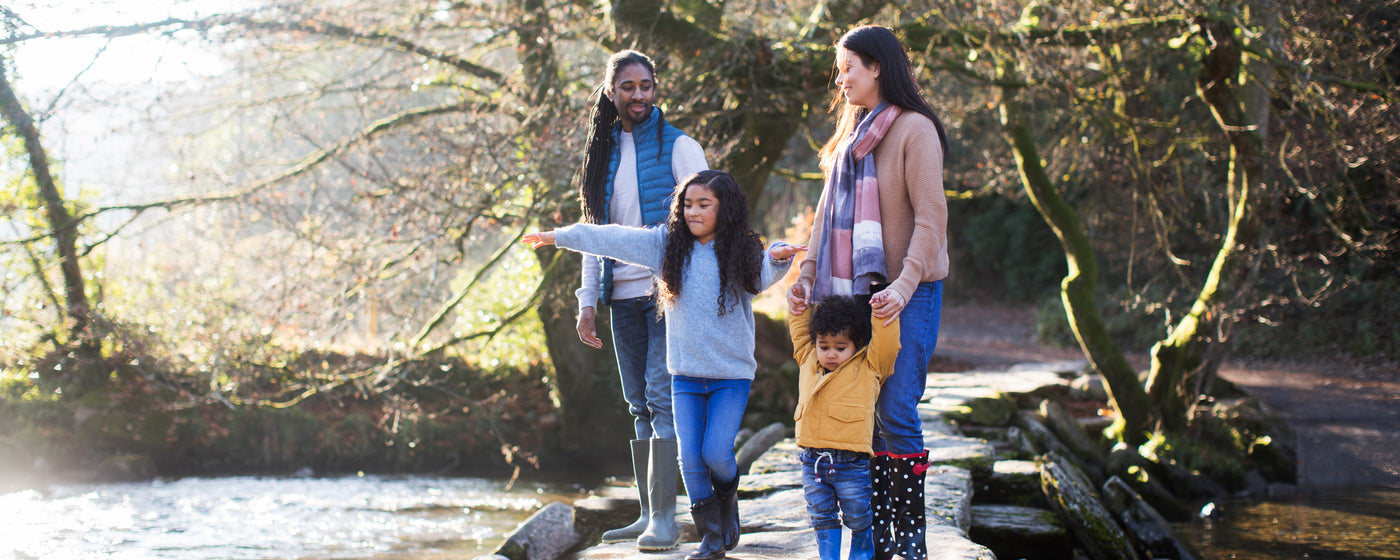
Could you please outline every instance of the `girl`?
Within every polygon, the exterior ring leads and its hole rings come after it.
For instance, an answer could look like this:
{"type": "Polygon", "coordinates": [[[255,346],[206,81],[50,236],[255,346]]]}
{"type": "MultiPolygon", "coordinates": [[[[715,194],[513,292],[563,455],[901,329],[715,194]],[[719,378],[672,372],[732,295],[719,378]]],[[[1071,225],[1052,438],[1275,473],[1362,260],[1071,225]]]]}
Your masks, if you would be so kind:
{"type": "Polygon", "coordinates": [[[711,169],[689,176],[678,186],[665,227],[653,229],[608,225],[577,224],[554,231],[527,234],[522,240],[536,248],[550,244],[588,254],[607,257],[647,268],[658,280],[659,301],[665,312],[667,336],[667,367],[671,374],[675,425],[681,454],[681,469],[696,527],[703,540],[687,560],[716,560],[737,545],[739,526],[737,508],[738,470],[732,447],[743,415],[755,371],[753,297],[785,275],[792,256],[806,248],[777,242],[765,251],[757,233],[751,230],[745,194],[731,175],[711,169]]]}
{"type": "Polygon", "coordinates": [[[865,26],[851,30],[836,44],[837,94],[831,107],[841,109],[836,131],[820,152],[822,168],[827,180],[810,244],[816,249],[801,263],[801,275],[788,294],[790,307],[800,308],[831,293],[879,293],[872,300],[874,316],[889,322],[900,317],[900,352],[877,400],[872,476],[876,559],[898,554],[907,560],[923,560],[926,556],[923,488],[928,464],[917,407],[937,338],[942,298],[942,280],[948,275],[947,208],[942,177],[946,143],[943,127],[923,96],[911,72],[908,57],[895,35],[885,27],[865,26]]]}
{"type": "MultiPolygon", "coordinates": [[[[635,541],[640,551],[668,550],[678,545],[680,536],[675,518],[678,449],[673,421],[671,377],[665,365],[666,327],[659,313],[649,270],[601,258],[583,258],[577,329],[581,341],[595,348],[603,348],[594,323],[598,312],[608,313],[623,396],[634,419],[634,437],[630,444],[640,503],[640,516],[630,525],[603,532],[602,543],[635,541]]],[[[650,228],[663,225],[670,209],[671,197],[679,179],[708,168],[703,150],[697,142],[670,124],[655,103],[659,91],[653,60],[640,52],[625,49],[609,57],[604,81],[590,115],[588,143],[578,179],[585,222],[650,228]]]]}

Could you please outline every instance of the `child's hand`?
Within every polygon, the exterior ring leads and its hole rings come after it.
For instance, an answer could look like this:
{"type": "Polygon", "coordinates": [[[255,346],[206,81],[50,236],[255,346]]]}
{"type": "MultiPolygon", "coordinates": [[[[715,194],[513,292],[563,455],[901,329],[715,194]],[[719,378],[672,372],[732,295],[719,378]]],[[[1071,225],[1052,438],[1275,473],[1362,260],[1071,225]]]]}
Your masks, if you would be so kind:
{"type": "Polygon", "coordinates": [[[899,292],[889,289],[885,289],[871,296],[870,302],[874,316],[879,319],[884,319],[884,326],[890,325],[898,316],[906,304],[904,298],[899,292]]]}
{"type": "Polygon", "coordinates": [[[770,257],[775,260],[781,261],[785,261],[791,258],[798,253],[807,250],[806,245],[795,245],[779,242],[774,245],[769,251],[770,257]]]}
{"type": "Polygon", "coordinates": [[[555,233],[551,231],[547,232],[535,232],[525,234],[522,238],[521,242],[528,244],[533,248],[539,248],[543,246],[555,244],[555,233]]]}
{"type": "Polygon", "coordinates": [[[787,300],[789,305],[789,313],[792,315],[802,315],[809,306],[808,288],[803,283],[795,283],[791,288],[787,296],[787,300]]]}

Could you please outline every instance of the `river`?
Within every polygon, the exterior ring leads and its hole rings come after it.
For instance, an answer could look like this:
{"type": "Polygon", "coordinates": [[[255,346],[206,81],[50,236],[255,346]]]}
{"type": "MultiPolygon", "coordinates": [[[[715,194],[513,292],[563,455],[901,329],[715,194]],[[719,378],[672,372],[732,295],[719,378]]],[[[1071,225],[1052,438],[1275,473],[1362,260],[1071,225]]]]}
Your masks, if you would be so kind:
{"type": "Polygon", "coordinates": [[[1400,488],[1374,487],[1336,487],[1301,491],[1294,495],[1275,499],[1226,502],[1213,507],[1212,515],[1176,527],[1179,537],[1200,553],[1202,560],[1264,560],[1306,558],[1313,559],[1400,559],[1400,488]]]}
{"type": "Polygon", "coordinates": [[[261,559],[369,559],[468,560],[490,552],[510,530],[545,503],[575,500],[583,491],[564,485],[518,482],[508,490],[504,481],[472,478],[353,476],[332,478],[280,478],[246,477],[198,478],[123,484],[61,484],[0,495],[0,558],[35,559],[261,559]]]}
{"type": "MultiPolygon", "coordinates": [[[[544,504],[554,501],[571,502],[587,493],[581,486],[519,481],[509,490],[501,480],[410,476],[350,476],[331,478],[222,477],[119,484],[58,484],[0,495],[0,558],[33,559],[261,559],[470,560],[492,551],[510,530],[544,504]]],[[[1400,559],[1400,488],[1355,487],[1302,492],[1284,499],[1220,503],[1214,516],[1176,527],[1181,537],[1204,559],[1353,558],[1400,559]]]]}

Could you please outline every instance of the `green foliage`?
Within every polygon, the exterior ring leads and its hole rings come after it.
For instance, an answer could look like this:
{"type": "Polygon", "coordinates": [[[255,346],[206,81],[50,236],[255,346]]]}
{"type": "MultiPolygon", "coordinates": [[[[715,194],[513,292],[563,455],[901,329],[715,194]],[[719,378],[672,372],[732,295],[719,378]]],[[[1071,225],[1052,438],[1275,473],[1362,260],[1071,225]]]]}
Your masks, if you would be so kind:
{"type": "Polygon", "coordinates": [[[1241,324],[1232,335],[1232,352],[1239,355],[1266,358],[1281,358],[1293,356],[1324,355],[1335,352],[1375,361],[1400,361],[1400,279],[1390,277],[1362,281],[1332,297],[1311,305],[1304,304],[1290,305],[1276,311],[1273,317],[1259,316],[1257,320],[1241,324]]]}
{"type": "Polygon", "coordinates": [[[790,426],[794,424],[793,415],[796,408],[798,382],[800,373],[796,361],[791,360],[774,369],[756,371],[745,413],[743,425],[753,429],[759,429],[772,423],[777,422],[790,426]]]}
{"type": "MultiPolygon", "coordinates": [[[[78,399],[58,399],[35,389],[39,385],[8,370],[2,386],[7,395],[21,395],[0,401],[0,424],[7,427],[7,444],[26,457],[39,458],[62,469],[89,469],[111,454],[138,453],[149,455],[166,475],[210,473],[282,473],[308,466],[320,472],[427,472],[432,471],[479,472],[532,463],[540,453],[544,435],[556,422],[541,370],[495,370],[492,376],[457,359],[398,364],[390,383],[371,394],[364,384],[328,385],[325,390],[284,407],[277,404],[287,394],[274,392],[317,374],[323,363],[341,365],[354,361],[342,356],[306,353],[280,367],[251,373],[232,398],[196,398],[140,376],[116,376],[111,392],[90,391],[78,399]]],[[[178,372],[158,376],[179,378],[178,372]]]]}
{"type": "MultiPolygon", "coordinates": [[[[1162,319],[1120,304],[1115,300],[1099,296],[1097,303],[1108,332],[1122,349],[1139,349],[1148,348],[1165,334],[1162,319]]],[[[1040,343],[1062,347],[1077,347],[1078,343],[1070,326],[1061,296],[1057,293],[1042,299],[1036,307],[1035,337],[1040,343]]]]}
{"type": "Polygon", "coordinates": [[[1229,446],[1224,446],[1190,435],[1169,435],[1158,432],[1151,437],[1140,449],[1140,454],[1158,463],[1175,465],[1193,474],[1199,474],[1230,487],[1241,488],[1248,467],[1246,457],[1229,446]]]}
{"type": "Polygon", "coordinates": [[[1008,303],[1036,301],[1058,290],[1059,282],[1065,273],[1065,259],[1058,240],[1032,205],[1022,197],[1012,198],[995,195],[949,200],[950,256],[954,273],[950,276],[950,289],[998,299],[1008,303]]]}

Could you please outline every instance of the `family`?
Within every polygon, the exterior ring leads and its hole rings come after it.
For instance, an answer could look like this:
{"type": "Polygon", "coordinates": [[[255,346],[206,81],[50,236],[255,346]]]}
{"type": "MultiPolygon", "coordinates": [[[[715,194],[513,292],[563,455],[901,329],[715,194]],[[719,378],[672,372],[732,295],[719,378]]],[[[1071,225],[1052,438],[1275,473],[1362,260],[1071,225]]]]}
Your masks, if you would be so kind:
{"type": "Polygon", "coordinates": [[[805,243],[774,242],[766,247],[752,227],[744,191],[729,173],[709,169],[700,144],[667,122],[656,102],[657,78],[650,58],[628,50],[612,55],[593,110],[579,186],[585,222],[524,237],[534,247],[554,245],[584,254],[577,329],[582,342],[601,349],[595,321],[599,304],[608,308],[623,392],[636,425],[631,449],[641,508],[636,522],[604,533],[603,542],[634,542],[641,551],[669,550],[680,545],[675,515],[678,468],[701,541],[686,560],[716,560],[739,545],[738,470],[733,448],[756,370],[753,298],[785,275],[800,252],[800,275],[787,294],[790,332],[801,371],[795,419],[807,508],[822,560],[841,560],[843,525],[850,531],[849,559],[926,558],[924,485],[928,459],[917,409],[938,335],[943,280],[949,267],[946,239],[947,206],[942,181],[947,136],[913,76],[908,54],[890,29],[866,25],[849,31],[835,45],[837,129],[819,153],[825,183],[810,239],[805,243]]]}

